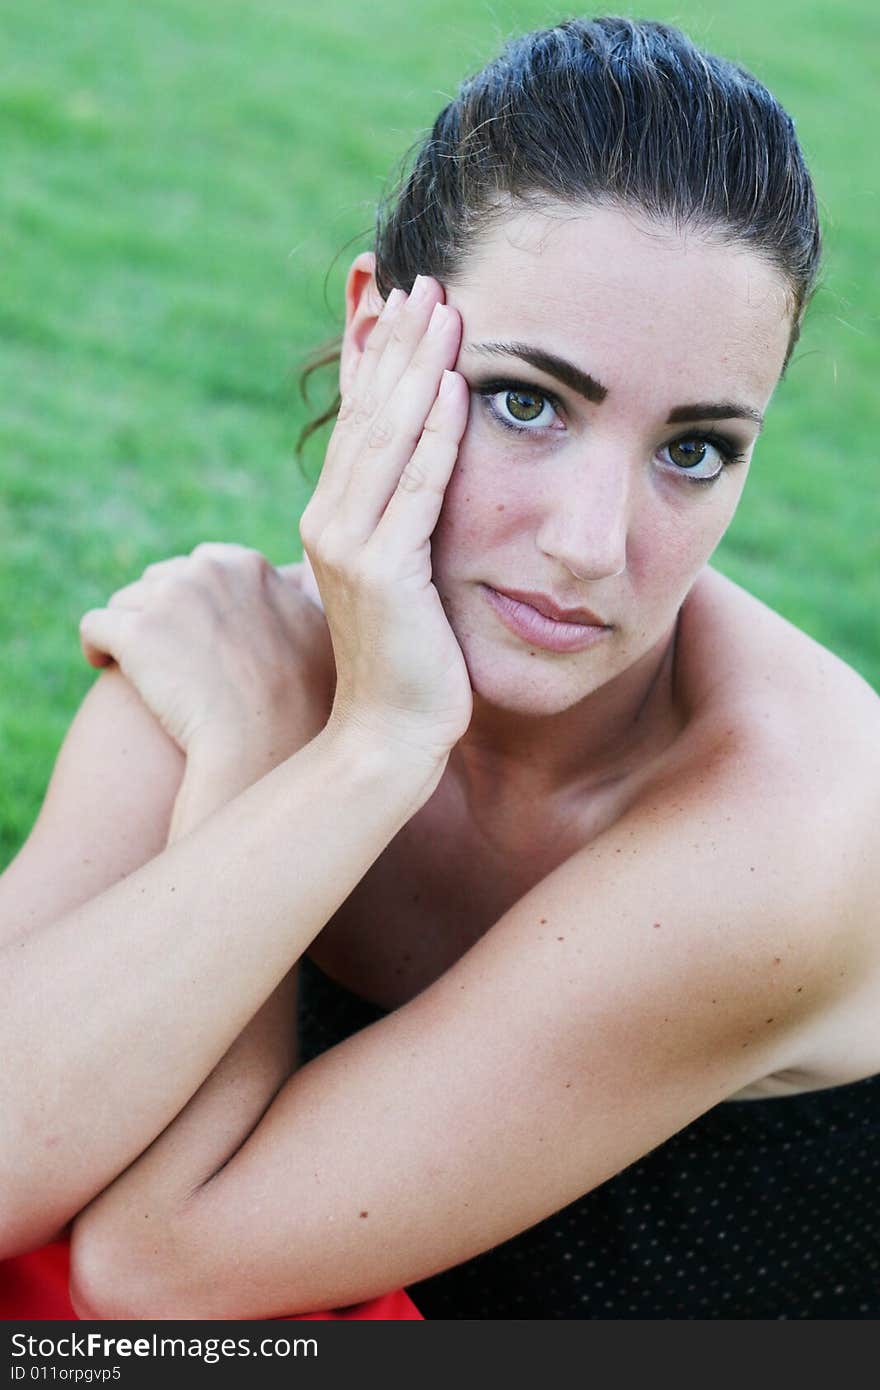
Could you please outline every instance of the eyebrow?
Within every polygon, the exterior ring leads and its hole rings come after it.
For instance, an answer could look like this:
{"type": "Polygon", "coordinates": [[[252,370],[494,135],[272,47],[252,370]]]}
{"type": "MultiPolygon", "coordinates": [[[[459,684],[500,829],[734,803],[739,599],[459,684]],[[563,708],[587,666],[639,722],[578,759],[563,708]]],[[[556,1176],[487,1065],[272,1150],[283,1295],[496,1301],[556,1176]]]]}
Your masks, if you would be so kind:
{"type": "MultiPolygon", "coordinates": [[[[486,356],[500,355],[517,357],[560,381],[593,404],[602,404],[609,390],[596,379],[570,362],[535,346],[519,342],[486,342],[466,345],[462,352],[486,356]]],[[[764,416],[753,408],[732,402],[709,403],[697,402],[674,407],[670,412],[666,423],[713,419],[743,418],[753,421],[762,429],[764,424],[764,416]]]]}
{"type": "Polygon", "coordinates": [[[740,418],[750,420],[758,424],[760,432],[764,424],[764,418],[762,414],[750,407],[733,402],[711,403],[700,402],[675,407],[670,413],[666,423],[695,420],[740,418]]]}
{"type": "Polygon", "coordinates": [[[462,350],[482,355],[501,355],[518,357],[539,370],[553,376],[594,404],[601,404],[607,395],[607,389],[594,378],[566,360],[533,346],[519,342],[487,342],[468,345],[462,350]]]}

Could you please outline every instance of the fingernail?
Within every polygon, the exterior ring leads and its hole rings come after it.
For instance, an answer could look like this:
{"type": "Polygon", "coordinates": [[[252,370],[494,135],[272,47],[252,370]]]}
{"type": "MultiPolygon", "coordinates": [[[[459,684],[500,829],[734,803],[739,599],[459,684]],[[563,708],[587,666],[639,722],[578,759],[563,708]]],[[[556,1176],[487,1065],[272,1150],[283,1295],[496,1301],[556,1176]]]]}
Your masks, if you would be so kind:
{"type": "Polygon", "coordinates": [[[455,389],[455,373],[449,370],[444,370],[439,391],[439,399],[446,400],[452,396],[455,389]]]}
{"type": "Polygon", "coordinates": [[[410,297],[410,303],[421,303],[425,298],[427,294],[429,277],[418,275],[414,281],[410,297]]]}
{"type": "Polygon", "coordinates": [[[433,335],[439,333],[445,326],[448,321],[448,308],[443,304],[438,302],[433,311],[428,326],[428,333],[433,335]]]}
{"type": "Polygon", "coordinates": [[[390,292],[386,301],[381,315],[386,318],[391,317],[399,308],[402,302],[406,297],[404,292],[398,288],[393,288],[390,292]]]}

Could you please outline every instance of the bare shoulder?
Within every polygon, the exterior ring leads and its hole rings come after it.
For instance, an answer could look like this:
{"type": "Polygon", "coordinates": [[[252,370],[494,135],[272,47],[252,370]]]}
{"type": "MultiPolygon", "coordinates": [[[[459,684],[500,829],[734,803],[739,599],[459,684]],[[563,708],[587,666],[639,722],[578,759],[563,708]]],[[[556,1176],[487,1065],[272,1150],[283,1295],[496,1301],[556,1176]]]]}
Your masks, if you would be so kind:
{"type": "Polygon", "coordinates": [[[26,843],[0,880],[0,942],[87,901],[164,849],[171,814],[183,771],[183,756],[122,674],[113,667],[102,673],[87,693],[62,744],[37,821],[26,843]]]}
{"type": "MultiPolygon", "coordinates": [[[[828,854],[816,829],[815,767],[803,775],[795,742],[785,740],[782,695],[772,693],[773,718],[749,688],[750,675],[732,693],[707,697],[648,786],[511,904],[452,964],[406,1002],[299,1069],[257,1132],[189,1209],[185,1246],[199,1251],[199,1268],[187,1271],[187,1289],[217,1289],[205,1270],[225,1270],[229,1289],[246,1286],[268,1309],[272,1290],[289,1289],[289,1307],[333,1306],[413,1283],[496,1246],[619,1173],[711,1108],[732,1098],[813,1089],[880,1071],[880,1008],[857,1016],[852,981],[861,978],[862,935],[853,928],[853,895],[834,859],[845,838],[835,825],[828,854]],[[269,1210],[259,1197],[279,1176],[292,1237],[279,1245],[277,1203],[269,1210]],[[228,1212],[253,1211],[243,1265],[228,1212]],[[299,1113],[308,1114],[309,1145],[296,1138],[299,1113]]],[[[190,1316],[217,1316],[217,1307],[199,1303],[190,1316]]],[[[410,907],[411,940],[423,926],[410,907]]]]}
{"type": "Polygon", "coordinates": [[[862,796],[876,796],[880,779],[880,697],[850,665],[730,579],[707,568],[683,609],[679,651],[683,680],[696,726],[707,735],[733,730],[753,756],[768,763],[767,788],[784,792],[786,784],[813,790],[816,811],[835,806],[843,813],[848,804],[858,813],[862,796]]]}
{"type": "Polygon", "coordinates": [[[844,661],[731,580],[709,568],[697,584],[683,611],[680,644],[681,680],[690,704],[694,750],[712,748],[732,794],[755,814],[764,803],[775,813],[792,815],[790,839],[795,866],[809,884],[820,887],[824,875],[841,894],[857,884],[854,852],[880,851],[880,698],[867,682],[844,661]]]}
{"type": "Polygon", "coordinates": [[[876,908],[880,883],[880,699],[867,682],[845,662],[746,591],[715,571],[708,571],[682,613],[683,680],[693,707],[693,736],[686,744],[673,782],[679,797],[724,817],[717,827],[735,860],[739,843],[753,859],[767,846],[756,865],[741,863],[741,873],[762,873],[761,889],[768,915],[800,949],[826,959],[837,980],[801,1038],[797,1060],[756,1095],[846,1082],[880,1070],[880,917],[876,908]]]}
{"type": "MultiPolygon", "coordinates": [[[[852,1062],[828,1042],[834,1027],[868,1072],[880,1069],[880,1031],[857,1038],[852,1007],[844,1023],[839,1009],[859,971],[848,870],[833,863],[846,838],[838,816],[822,844],[818,772],[832,762],[818,749],[807,762],[809,716],[787,710],[782,672],[763,697],[754,617],[748,642],[735,651],[744,610],[719,610],[707,620],[691,605],[684,617],[682,657],[693,714],[651,781],[522,893],[451,964],[405,1002],[296,1071],[249,1140],[177,1216],[175,1242],[195,1255],[177,1269],[164,1246],[131,1225],[132,1250],[156,1291],[153,1317],[184,1308],[190,1317],[271,1316],[282,1309],[341,1306],[416,1282],[497,1246],[620,1172],[719,1103],[803,1070],[799,1090],[845,1080],[852,1062]]],[[[410,942],[428,934],[407,893],[410,942]]]]}

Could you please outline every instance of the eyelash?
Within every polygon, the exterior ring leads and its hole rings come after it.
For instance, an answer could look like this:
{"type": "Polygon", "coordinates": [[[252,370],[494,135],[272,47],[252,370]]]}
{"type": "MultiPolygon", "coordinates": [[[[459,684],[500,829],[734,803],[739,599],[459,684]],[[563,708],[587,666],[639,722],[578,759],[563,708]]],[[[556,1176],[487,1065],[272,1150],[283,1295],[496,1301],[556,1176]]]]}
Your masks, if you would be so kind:
{"type": "MultiPolygon", "coordinates": [[[[516,424],[501,415],[491,402],[491,397],[504,392],[522,392],[548,402],[555,411],[564,413],[564,407],[560,398],[551,392],[536,388],[527,382],[510,379],[497,379],[484,382],[474,388],[476,394],[483,398],[493,420],[506,429],[520,435],[542,435],[547,427],[536,429],[516,424]]],[[[717,481],[726,467],[743,461],[747,454],[738,450],[736,442],[729,437],[713,431],[692,430],[669,441],[663,447],[668,448],[675,444],[696,441],[708,444],[719,452],[724,462],[716,474],[704,478],[690,475],[684,468],[674,469],[691,484],[708,485],[717,481]]]]}

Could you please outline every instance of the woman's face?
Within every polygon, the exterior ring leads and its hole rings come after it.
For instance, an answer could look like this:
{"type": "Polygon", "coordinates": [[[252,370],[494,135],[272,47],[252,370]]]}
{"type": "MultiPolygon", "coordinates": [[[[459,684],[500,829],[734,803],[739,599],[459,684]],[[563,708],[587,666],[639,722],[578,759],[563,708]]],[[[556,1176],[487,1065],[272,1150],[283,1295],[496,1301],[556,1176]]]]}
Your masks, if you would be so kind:
{"type": "Polygon", "coordinates": [[[554,212],[514,214],[480,243],[446,292],[447,302],[461,313],[464,333],[457,368],[472,388],[469,420],[432,543],[433,576],[478,695],[508,710],[547,715],[564,710],[620,673],[669,635],[681,604],[730,522],[741,494],[763,415],[783,367],[791,326],[782,277],[747,249],[726,247],[650,227],[621,211],[554,212]],[[590,648],[575,652],[550,652],[513,634],[499,619],[485,588],[541,592],[565,608],[586,607],[612,629],[590,648]]]}

